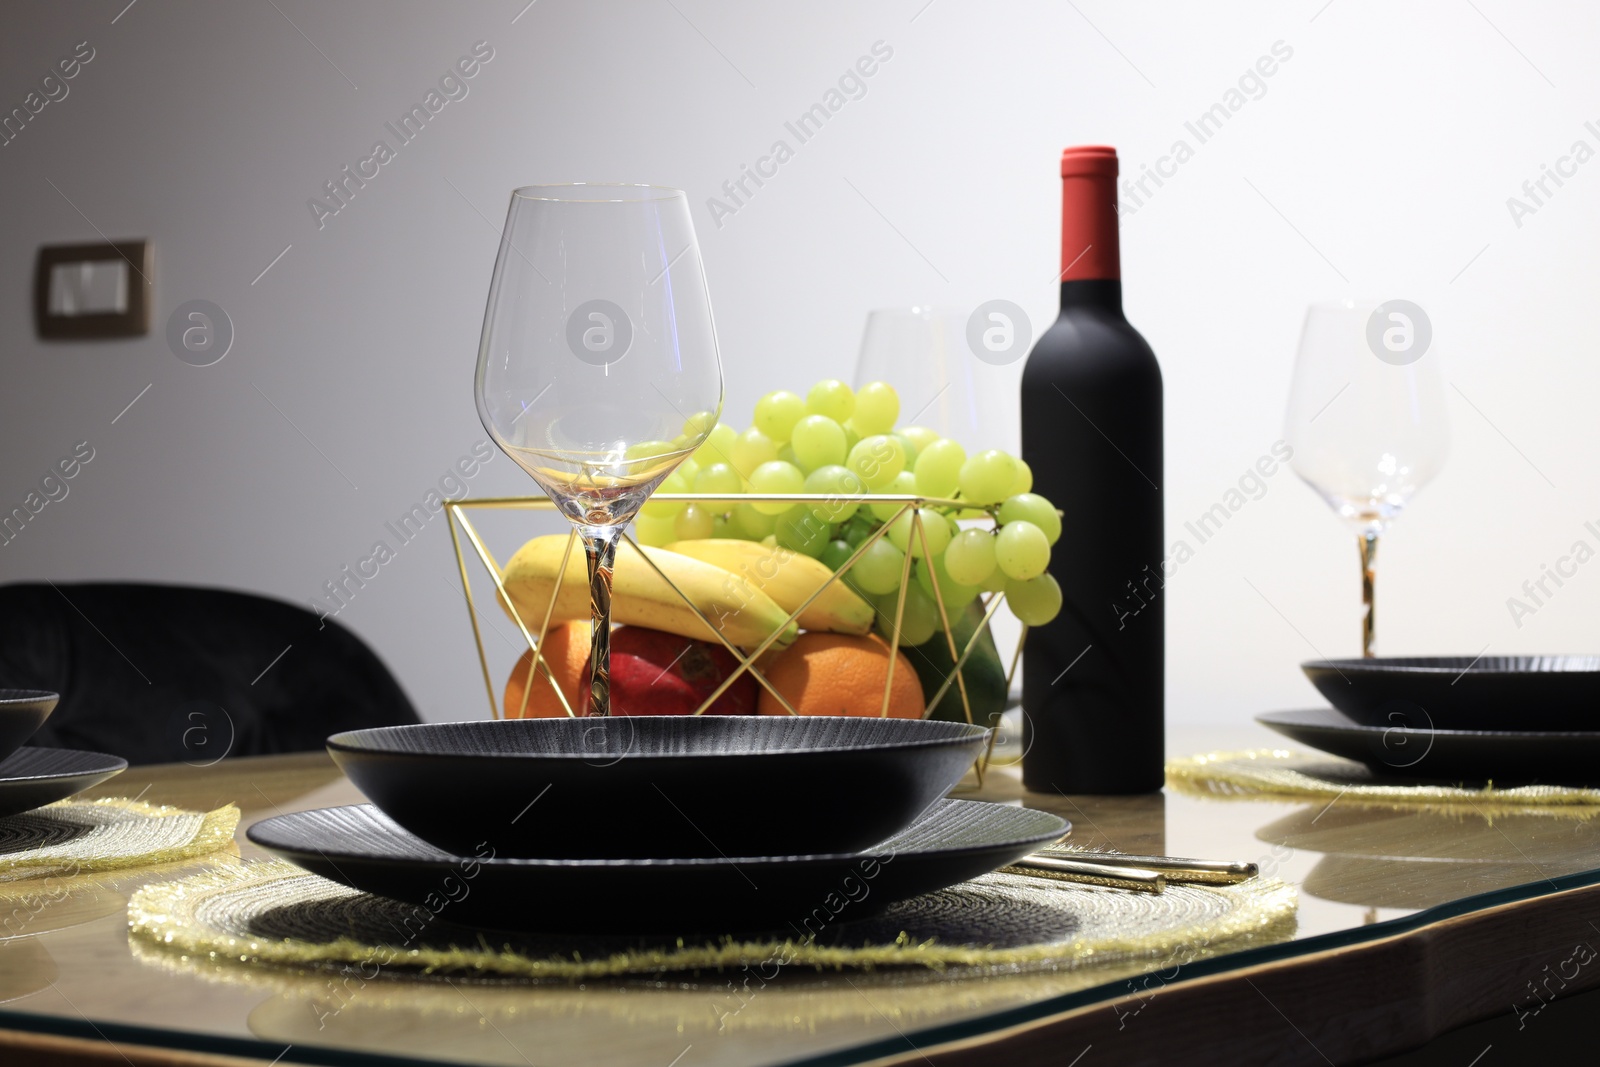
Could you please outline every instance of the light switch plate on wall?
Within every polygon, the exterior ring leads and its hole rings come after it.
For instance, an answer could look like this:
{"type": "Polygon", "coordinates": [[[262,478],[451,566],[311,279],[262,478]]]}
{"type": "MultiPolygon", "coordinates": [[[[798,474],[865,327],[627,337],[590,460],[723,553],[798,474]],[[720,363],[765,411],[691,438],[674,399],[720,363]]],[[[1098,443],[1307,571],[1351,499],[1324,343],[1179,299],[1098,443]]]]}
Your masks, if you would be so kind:
{"type": "Polygon", "coordinates": [[[154,270],[153,247],[147,239],[104,243],[40,247],[36,269],[34,298],[36,329],[41,339],[84,339],[140,336],[148,334],[154,270]]]}

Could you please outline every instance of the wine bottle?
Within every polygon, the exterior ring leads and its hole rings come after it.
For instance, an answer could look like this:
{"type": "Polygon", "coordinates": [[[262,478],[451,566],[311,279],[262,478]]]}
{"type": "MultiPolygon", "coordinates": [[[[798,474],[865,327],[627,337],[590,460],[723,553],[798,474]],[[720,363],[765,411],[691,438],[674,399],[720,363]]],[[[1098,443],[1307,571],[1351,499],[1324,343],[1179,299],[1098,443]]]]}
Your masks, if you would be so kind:
{"type": "Polygon", "coordinates": [[[1054,622],[1028,630],[1023,651],[1024,783],[1031,790],[1056,793],[1126,794],[1156,791],[1163,785],[1164,723],[1163,461],[1161,370],[1151,349],[1123,315],[1116,191],[1118,163],[1114,147],[1083,146],[1065,149],[1060,163],[1063,186],[1061,304],[1059,318],[1036,342],[1025,363],[1021,395],[1022,453],[1035,475],[1034,489],[1065,510],[1065,531],[1048,568],[1063,590],[1063,609],[1054,622]]]}

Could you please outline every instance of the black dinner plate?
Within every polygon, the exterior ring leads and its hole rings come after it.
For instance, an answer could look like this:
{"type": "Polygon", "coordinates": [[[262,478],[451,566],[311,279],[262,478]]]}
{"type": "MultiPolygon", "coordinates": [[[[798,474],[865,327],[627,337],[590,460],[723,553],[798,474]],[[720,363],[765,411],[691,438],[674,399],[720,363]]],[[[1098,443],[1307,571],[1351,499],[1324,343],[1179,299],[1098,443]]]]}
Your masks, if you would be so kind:
{"type": "Polygon", "coordinates": [[[1356,723],[1381,727],[1400,726],[1454,730],[1581,731],[1600,729],[1600,655],[1549,655],[1539,656],[1422,657],[1316,660],[1302,663],[1302,670],[1327,700],[1356,723]]]}
{"type": "Polygon", "coordinates": [[[319,809],[268,818],[249,827],[250,841],[312,872],[351,887],[417,906],[419,923],[441,915],[451,922],[504,930],[578,930],[595,933],[718,933],[770,929],[804,929],[807,921],[864,918],[895,902],[956,884],[1006,865],[1065,834],[1071,825],[1057,816],[1033,809],[976,801],[939,800],[904,831],[864,852],[825,855],[668,859],[516,859],[446,853],[413,836],[371,804],[319,809]]]}
{"type": "Polygon", "coordinates": [[[8,757],[24,744],[39,728],[54,709],[59,700],[59,695],[50,691],[0,688],[0,760],[8,757]]]}
{"type": "Polygon", "coordinates": [[[1569,785],[1600,784],[1600,732],[1516,731],[1474,731],[1371,726],[1357,723],[1333,708],[1269,713],[1256,716],[1256,721],[1283,735],[1327,753],[1364,763],[1375,772],[1390,777],[1450,780],[1479,783],[1492,780],[1497,786],[1540,782],[1569,785]]]}
{"type": "Polygon", "coordinates": [[[956,784],[981,752],[989,731],[969,724],[892,718],[788,716],[612,716],[418,724],[351,731],[328,738],[328,752],[361,791],[397,823],[447,853],[470,856],[485,842],[500,856],[579,858],[669,858],[860,852],[899,831],[956,784]]]}
{"type": "Polygon", "coordinates": [[[128,765],[126,759],[102,753],[67,749],[24,747],[0,762],[0,817],[9,816],[64,799],[93,786],[125,770],[128,765]]]}

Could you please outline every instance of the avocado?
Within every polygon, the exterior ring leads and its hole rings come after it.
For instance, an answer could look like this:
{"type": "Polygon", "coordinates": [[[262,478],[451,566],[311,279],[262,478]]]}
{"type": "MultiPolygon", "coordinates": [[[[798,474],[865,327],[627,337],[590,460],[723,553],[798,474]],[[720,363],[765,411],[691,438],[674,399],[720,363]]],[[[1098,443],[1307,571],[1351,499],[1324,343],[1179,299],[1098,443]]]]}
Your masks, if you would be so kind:
{"type": "MultiPolygon", "coordinates": [[[[986,625],[961,670],[971,707],[973,724],[993,726],[1005,708],[1007,696],[1006,668],[999,655],[992,632],[986,625]]],[[[918,673],[926,699],[931,700],[951,673],[954,665],[944,631],[940,630],[921,645],[902,649],[918,673]]],[[[958,655],[965,648],[985,618],[982,603],[974,600],[954,622],[952,633],[958,655]]],[[[967,719],[958,682],[952,682],[933,710],[930,718],[964,723],[967,719]]]]}

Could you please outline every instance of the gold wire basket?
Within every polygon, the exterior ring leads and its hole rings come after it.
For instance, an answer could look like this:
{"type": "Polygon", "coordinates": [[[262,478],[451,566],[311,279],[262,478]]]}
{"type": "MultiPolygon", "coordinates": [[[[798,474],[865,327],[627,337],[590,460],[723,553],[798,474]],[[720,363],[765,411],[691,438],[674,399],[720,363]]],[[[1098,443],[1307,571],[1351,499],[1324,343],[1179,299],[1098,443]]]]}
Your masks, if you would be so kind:
{"type": "MultiPolygon", "coordinates": [[[[746,671],[790,714],[800,714],[767,679],[756,662],[831,584],[840,582],[871,545],[886,535],[890,525],[910,511],[912,536],[928,557],[928,543],[919,509],[926,506],[963,509],[971,503],[916,495],[866,494],[849,498],[863,506],[893,504],[900,506],[854,550],[833,576],[748,654],[730,642],[695,604],[647,554],[637,551],[637,557],[645,561],[735,658],[738,666],[692,713],[702,714],[746,671]]],[[[512,604],[504,584],[504,572],[466,512],[474,510],[558,511],[555,502],[544,496],[469,499],[445,502],[451,536],[492,718],[503,717],[484,644],[461,537],[462,533],[490,577],[501,605],[512,604]]],[[[930,717],[953,685],[957,686],[966,722],[975,723],[964,669],[1005,599],[1003,591],[978,596],[984,615],[962,648],[957,649],[950,615],[937,581],[931,584],[940,627],[930,640],[944,640],[954,665],[924,707],[922,718],[930,717]]],[[[509,613],[532,653],[523,692],[531,692],[536,672],[550,684],[567,715],[577,715],[538,651],[547,633],[572,552],[580,551],[576,528],[569,530],[567,545],[544,616],[536,631],[514,609],[509,613]]],[[[839,498],[824,494],[657,494],[651,500],[701,504],[766,502],[800,504],[837,504],[839,498]]],[[[913,555],[906,552],[895,609],[881,715],[887,717],[900,649],[900,634],[913,555]]],[[[1013,684],[1027,630],[1025,625],[1004,673],[1007,693],[1013,684]]],[[[995,733],[974,767],[979,785],[994,753],[995,733]]],[[[635,550],[639,549],[630,533],[623,536],[635,550]]]]}

